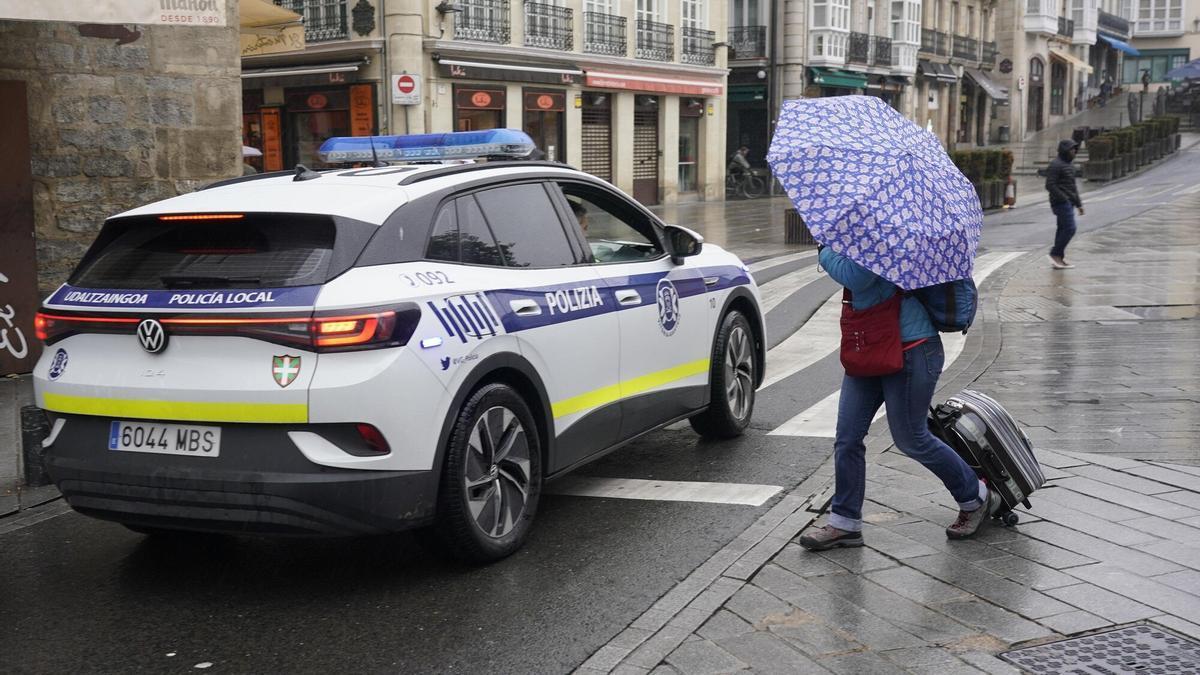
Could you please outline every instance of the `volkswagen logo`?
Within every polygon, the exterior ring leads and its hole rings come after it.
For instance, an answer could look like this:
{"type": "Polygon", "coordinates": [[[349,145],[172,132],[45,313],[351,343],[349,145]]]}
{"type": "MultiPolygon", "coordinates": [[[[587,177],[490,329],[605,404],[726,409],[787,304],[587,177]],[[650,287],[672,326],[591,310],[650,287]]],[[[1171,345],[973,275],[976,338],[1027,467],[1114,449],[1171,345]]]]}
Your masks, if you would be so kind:
{"type": "Polygon", "coordinates": [[[136,330],[136,334],[139,342],[144,349],[150,353],[157,353],[161,352],[165,349],[168,340],[166,332],[159,321],[152,319],[146,319],[139,323],[136,330]]]}

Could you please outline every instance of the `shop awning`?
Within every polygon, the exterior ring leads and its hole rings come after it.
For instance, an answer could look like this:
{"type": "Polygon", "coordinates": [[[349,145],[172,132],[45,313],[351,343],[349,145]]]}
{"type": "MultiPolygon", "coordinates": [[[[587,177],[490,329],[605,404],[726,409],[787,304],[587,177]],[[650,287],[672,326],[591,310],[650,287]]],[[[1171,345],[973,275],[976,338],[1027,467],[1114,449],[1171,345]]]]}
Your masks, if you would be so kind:
{"type": "Polygon", "coordinates": [[[271,3],[267,0],[240,0],[239,6],[241,55],[244,57],[304,50],[306,45],[304,24],[302,15],[271,3]]]}
{"type": "Polygon", "coordinates": [[[767,98],[767,87],[764,85],[729,85],[728,101],[731,103],[740,103],[761,101],[765,102],[767,98]]]}
{"type": "Polygon", "coordinates": [[[1073,66],[1076,71],[1086,74],[1093,72],[1093,68],[1086,62],[1065,51],[1055,49],[1051,49],[1049,53],[1051,57],[1057,58],[1073,66]]]}
{"type": "Polygon", "coordinates": [[[918,71],[926,77],[935,80],[950,83],[956,82],[959,78],[954,71],[949,65],[925,60],[918,60],[918,71]]]}
{"type": "Polygon", "coordinates": [[[853,89],[865,89],[867,84],[867,76],[863,74],[822,67],[809,67],[810,82],[820,86],[853,89]]]}
{"type": "Polygon", "coordinates": [[[724,80],[709,80],[661,75],[640,74],[593,70],[586,71],[585,86],[613,89],[618,89],[669,94],[681,94],[697,96],[721,96],[725,90],[724,80]]]}
{"type": "Polygon", "coordinates": [[[1135,48],[1124,41],[1101,34],[1097,36],[1106,42],[1114,48],[1119,50],[1129,55],[1136,56],[1140,56],[1140,52],[1135,48]]]}
{"type": "Polygon", "coordinates": [[[1009,101],[1009,94],[1007,88],[1000,86],[985,73],[976,69],[964,68],[964,73],[981,88],[987,93],[989,97],[996,101],[1009,101]]]}
{"type": "Polygon", "coordinates": [[[440,76],[458,80],[484,80],[566,85],[579,83],[585,73],[575,64],[561,62],[534,62],[520,63],[488,60],[460,59],[442,57],[437,59],[440,76]]]}
{"type": "Polygon", "coordinates": [[[319,64],[308,64],[292,66],[270,67],[251,69],[243,69],[241,75],[242,79],[248,79],[272,77],[306,75],[356,71],[366,63],[360,59],[359,61],[319,64]]]}

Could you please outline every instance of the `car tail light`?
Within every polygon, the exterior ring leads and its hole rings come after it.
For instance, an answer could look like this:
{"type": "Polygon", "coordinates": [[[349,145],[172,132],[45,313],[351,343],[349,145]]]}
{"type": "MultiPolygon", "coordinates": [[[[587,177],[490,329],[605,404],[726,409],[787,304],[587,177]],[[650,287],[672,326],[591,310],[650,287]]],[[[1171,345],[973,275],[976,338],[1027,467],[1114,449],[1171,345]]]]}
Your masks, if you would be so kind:
{"type": "Polygon", "coordinates": [[[382,433],[374,425],[363,423],[358,423],[356,428],[360,436],[370,449],[381,454],[386,454],[390,452],[390,447],[382,433]]]}
{"type": "MultiPolygon", "coordinates": [[[[241,336],[318,352],[348,351],[404,346],[415,330],[422,314],[416,304],[407,303],[399,306],[290,316],[184,316],[156,317],[170,335],[241,336]]],[[[134,334],[137,324],[148,316],[126,317],[81,315],[39,312],[35,319],[36,336],[48,345],[76,333],[107,333],[134,334]]]]}

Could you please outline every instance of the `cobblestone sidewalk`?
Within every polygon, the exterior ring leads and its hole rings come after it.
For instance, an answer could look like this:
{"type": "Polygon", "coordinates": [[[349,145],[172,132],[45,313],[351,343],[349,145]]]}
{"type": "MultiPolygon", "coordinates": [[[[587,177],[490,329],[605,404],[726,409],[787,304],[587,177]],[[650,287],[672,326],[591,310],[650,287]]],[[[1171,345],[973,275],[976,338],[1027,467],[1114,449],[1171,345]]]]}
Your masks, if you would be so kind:
{"type": "Polygon", "coordinates": [[[1048,481],[1015,528],[989,527],[975,540],[949,542],[943,531],[957,510],[943,486],[919,465],[891,448],[884,429],[876,429],[870,441],[864,548],[812,554],[793,542],[828,503],[832,470],[829,462],[742,535],[688,577],[580,667],[579,672],[694,674],[746,671],[804,673],[1017,673],[996,655],[1017,643],[1048,640],[1130,622],[1153,621],[1200,640],[1200,441],[1200,322],[1194,321],[1200,298],[1200,235],[1195,227],[1200,196],[1079,238],[1070,251],[1077,270],[1052,271],[1041,252],[1023,257],[982,288],[984,329],[973,332],[957,369],[944,374],[941,397],[967,385],[996,394],[1032,432],[1048,481]]]}

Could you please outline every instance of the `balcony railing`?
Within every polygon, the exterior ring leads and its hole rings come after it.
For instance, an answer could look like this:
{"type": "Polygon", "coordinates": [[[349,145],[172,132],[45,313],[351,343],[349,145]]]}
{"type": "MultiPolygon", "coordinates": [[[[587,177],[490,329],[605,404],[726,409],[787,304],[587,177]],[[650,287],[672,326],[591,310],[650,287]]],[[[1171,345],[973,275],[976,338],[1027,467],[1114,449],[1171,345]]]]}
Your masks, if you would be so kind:
{"type": "Polygon", "coordinates": [[[893,61],[892,52],[892,39],[887,37],[879,36],[872,36],[872,64],[882,66],[891,66],[893,61]]]}
{"type": "Polygon", "coordinates": [[[304,20],[306,42],[310,43],[345,39],[349,38],[347,22],[346,0],[275,0],[275,4],[302,15],[304,20]]]}
{"type": "Polygon", "coordinates": [[[970,61],[975,61],[979,60],[979,43],[976,39],[963,36],[955,35],[953,41],[952,56],[955,58],[970,61]]]}
{"type": "Polygon", "coordinates": [[[851,32],[849,35],[848,49],[846,59],[848,63],[868,64],[870,55],[870,35],[859,32],[851,32]]]}
{"type": "Polygon", "coordinates": [[[766,26],[741,26],[730,28],[728,41],[732,49],[731,58],[735,60],[766,58],[767,52],[766,26]]]}
{"type": "Polygon", "coordinates": [[[682,47],[681,62],[689,64],[702,65],[715,65],[715,31],[685,26],[681,28],[682,47]]]}
{"type": "Polygon", "coordinates": [[[596,12],[584,11],[584,51],[590,53],[610,55],[623,57],[627,56],[627,22],[626,17],[596,12]]]}
{"type": "Polygon", "coordinates": [[[674,59],[674,25],[643,19],[638,19],[636,25],[637,29],[636,58],[668,62],[674,59]]]}
{"type": "Polygon", "coordinates": [[[946,44],[948,36],[941,31],[922,29],[921,34],[921,46],[920,51],[924,53],[944,56],[948,56],[946,44]]]}
{"type": "Polygon", "coordinates": [[[563,51],[574,51],[573,9],[535,2],[525,2],[525,45],[563,51]]]}
{"type": "Polygon", "coordinates": [[[462,11],[455,15],[454,38],[463,40],[506,44],[510,39],[509,0],[461,0],[462,11]]]}
{"type": "Polygon", "coordinates": [[[982,42],[981,59],[982,65],[992,67],[996,65],[998,50],[996,42],[982,42]]]}
{"type": "Polygon", "coordinates": [[[1071,38],[1074,34],[1074,27],[1075,25],[1073,20],[1060,16],[1058,19],[1058,27],[1057,34],[1061,36],[1071,38]]]}
{"type": "Polygon", "coordinates": [[[1098,16],[1098,27],[1103,30],[1121,39],[1127,39],[1130,35],[1130,22],[1124,18],[1101,10],[1098,16]]]}

